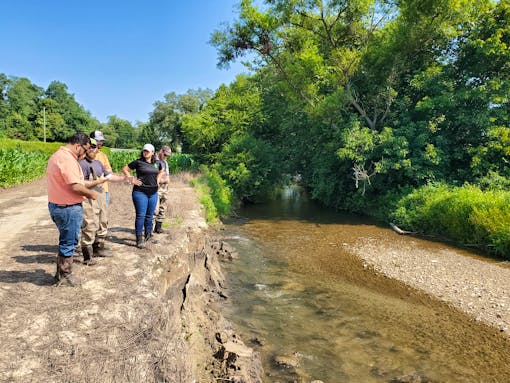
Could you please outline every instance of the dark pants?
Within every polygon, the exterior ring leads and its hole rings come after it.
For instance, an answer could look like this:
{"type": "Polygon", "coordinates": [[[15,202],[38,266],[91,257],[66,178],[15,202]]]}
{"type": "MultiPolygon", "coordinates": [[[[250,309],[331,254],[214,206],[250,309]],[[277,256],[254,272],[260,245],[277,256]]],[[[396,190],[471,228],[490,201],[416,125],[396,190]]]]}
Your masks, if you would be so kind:
{"type": "Polygon", "coordinates": [[[156,206],[158,199],[158,195],[156,191],[152,194],[147,194],[143,192],[139,191],[132,191],[132,198],[135,208],[136,213],[135,228],[135,232],[137,236],[148,234],[152,233],[152,222],[156,206]]]}
{"type": "Polygon", "coordinates": [[[60,206],[50,202],[48,206],[51,218],[56,225],[59,231],[59,247],[58,254],[61,256],[68,257],[72,257],[78,244],[83,217],[83,212],[82,205],[78,204],[65,206],[60,206]]]}

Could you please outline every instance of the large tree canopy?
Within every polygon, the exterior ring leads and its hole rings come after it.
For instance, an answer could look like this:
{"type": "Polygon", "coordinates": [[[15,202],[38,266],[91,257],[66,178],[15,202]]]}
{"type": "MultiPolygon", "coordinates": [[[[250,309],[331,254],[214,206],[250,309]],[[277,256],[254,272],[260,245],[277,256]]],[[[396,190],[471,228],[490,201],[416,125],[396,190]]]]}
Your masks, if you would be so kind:
{"type": "MultiPolygon", "coordinates": [[[[258,88],[260,117],[255,125],[240,119],[237,129],[271,144],[285,161],[281,168],[286,171],[300,173],[316,198],[340,208],[363,206],[375,197],[438,180],[452,183],[477,182],[489,174],[508,174],[508,75],[509,1],[471,0],[353,0],[269,0],[262,2],[241,0],[237,21],[212,34],[211,41],[218,49],[219,65],[224,66],[242,57],[249,60],[254,73],[253,84],[258,88]]],[[[221,159],[221,152],[235,132],[222,136],[223,127],[200,115],[195,120],[195,132],[203,128],[208,137],[214,137],[216,158],[221,159]]]]}

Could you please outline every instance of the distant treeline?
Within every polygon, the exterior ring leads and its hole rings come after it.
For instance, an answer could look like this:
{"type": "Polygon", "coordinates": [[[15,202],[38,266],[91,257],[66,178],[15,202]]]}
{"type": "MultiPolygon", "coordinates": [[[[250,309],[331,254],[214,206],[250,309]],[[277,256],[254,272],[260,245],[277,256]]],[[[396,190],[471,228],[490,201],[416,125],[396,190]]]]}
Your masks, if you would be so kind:
{"type": "Polygon", "coordinates": [[[140,148],[145,143],[151,143],[158,148],[162,145],[171,145],[175,151],[180,149],[180,142],[177,138],[179,130],[178,116],[172,107],[179,105],[186,112],[192,112],[200,106],[195,101],[211,94],[208,90],[189,91],[186,95],[177,96],[173,93],[167,95],[164,102],[156,102],[154,111],[150,114],[147,122],[137,121],[134,126],[128,121],[113,115],[109,116],[107,123],[101,123],[87,110],[75,100],[74,95],[69,93],[66,84],[55,80],[45,89],[33,83],[28,78],[21,78],[0,73],[0,137],[30,141],[34,140],[50,142],[65,142],[75,131],[82,131],[87,133],[97,130],[102,130],[106,138],[106,145],[115,148],[140,148]],[[173,102],[171,109],[167,104],[173,102]],[[186,101],[191,98],[191,102],[186,101]]]}

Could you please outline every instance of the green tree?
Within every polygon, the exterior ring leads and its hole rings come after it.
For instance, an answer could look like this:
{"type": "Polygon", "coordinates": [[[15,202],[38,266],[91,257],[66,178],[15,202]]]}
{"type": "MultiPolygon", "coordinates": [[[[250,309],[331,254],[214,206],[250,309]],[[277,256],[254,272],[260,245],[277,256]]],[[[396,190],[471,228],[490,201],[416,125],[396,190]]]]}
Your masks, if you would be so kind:
{"type": "Polygon", "coordinates": [[[108,121],[103,127],[103,132],[107,140],[107,145],[111,147],[120,148],[135,148],[140,145],[138,145],[138,133],[129,121],[125,120],[114,115],[112,116],[108,116],[108,121]]]}
{"type": "Polygon", "coordinates": [[[7,98],[7,105],[5,115],[5,130],[8,137],[28,140],[35,137],[34,130],[32,125],[38,110],[38,102],[43,93],[43,89],[33,84],[28,78],[13,78],[7,86],[6,94],[7,98]]]}
{"type": "Polygon", "coordinates": [[[261,101],[256,84],[246,76],[240,74],[233,83],[228,86],[222,85],[202,109],[200,114],[184,114],[182,122],[183,145],[185,151],[195,154],[201,160],[209,163],[213,163],[225,144],[230,140],[233,135],[245,133],[249,127],[260,125],[263,119],[261,112],[261,101]]]}
{"type": "Polygon", "coordinates": [[[7,91],[10,81],[6,75],[0,72],[0,137],[6,135],[6,122],[5,120],[7,116],[8,112],[8,106],[7,91]]]}
{"type": "Polygon", "coordinates": [[[196,115],[204,106],[211,97],[213,93],[207,89],[200,89],[196,90],[188,90],[185,94],[179,95],[173,92],[166,94],[163,101],[159,101],[155,102],[154,109],[150,114],[150,118],[144,131],[144,135],[148,141],[153,143],[158,147],[164,144],[171,145],[175,150],[182,145],[182,119],[184,115],[196,115]]]}
{"type": "Polygon", "coordinates": [[[97,120],[93,119],[90,114],[81,105],[77,103],[73,95],[68,93],[67,85],[57,81],[53,81],[48,87],[45,93],[46,97],[55,101],[57,106],[55,111],[61,115],[65,122],[65,131],[63,136],[56,136],[55,139],[63,142],[69,135],[76,131],[90,132],[96,128],[98,124],[97,120]]]}

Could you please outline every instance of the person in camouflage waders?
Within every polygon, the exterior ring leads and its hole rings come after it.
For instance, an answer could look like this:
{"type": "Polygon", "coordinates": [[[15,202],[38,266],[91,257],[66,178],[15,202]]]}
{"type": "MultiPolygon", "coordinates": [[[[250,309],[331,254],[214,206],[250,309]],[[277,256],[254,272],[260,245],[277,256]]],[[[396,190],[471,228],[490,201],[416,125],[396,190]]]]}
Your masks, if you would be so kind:
{"type": "Polygon", "coordinates": [[[104,244],[107,232],[107,211],[106,194],[103,185],[106,181],[119,182],[126,181],[125,177],[114,174],[107,170],[101,162],[95,159],[98,151],[97,143],[95,139],[91,138],[91,145],[86,153],[86,157],[79,162],[85,178],[85,186],[97,192],[97,196],[96,200],[88,200],[83,203],[83,222],[81,230],[81,246],[83,258],[83,263],[90,266],[96,264],[94,257],[105,257],[110,255],[104,251],[104,244]]]}
{"type": "Polygon", "coordinates": [[[171,150],[169,146],[163,145],[159,151],[157,160],[161,165],[164,171],[164,173],[160,181],[158,191],[158,206],[156,209],[155,220],[154,233],[163,233],[162,227],[166,213],[167,209],[168,188],[169,178],[169,168],[168,163],[165,159],[171,156],[171,150]]]}

